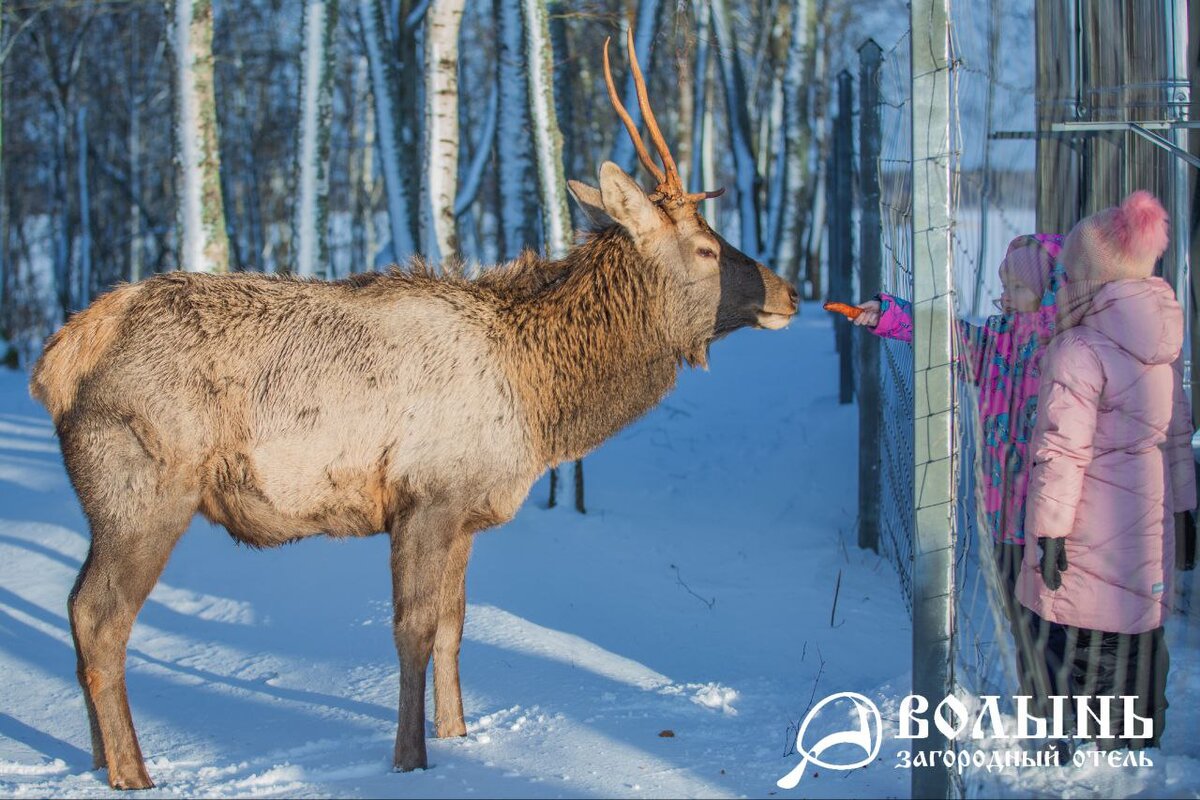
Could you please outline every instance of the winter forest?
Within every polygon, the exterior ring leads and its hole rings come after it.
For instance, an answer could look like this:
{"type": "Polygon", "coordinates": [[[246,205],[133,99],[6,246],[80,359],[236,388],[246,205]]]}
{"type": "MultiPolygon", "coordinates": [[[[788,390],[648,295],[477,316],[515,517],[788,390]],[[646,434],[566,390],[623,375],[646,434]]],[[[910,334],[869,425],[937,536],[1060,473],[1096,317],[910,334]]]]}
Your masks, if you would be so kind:
{"type": "Polygon", "coordinates": [[[0,327],[9,365],[27,364],[46,335],[111,285],[168,270],[250,270],[334,278],[423,257],[446,270],[471,272],[516,256],[525,248],[561,254],[573,237],[564,178],[594,181],[598,164],[609,158],[633,174],[636,155],[607,98],[602,68],[603,41],[610,36],[613,71],[627,107],[639,118],[624,44],[629,27],[661,121],[689,189],[726,187],[728,193],[705,214],[727,239],[819,297],[818,259],[824,211],[821,183],[828,137],[823,122],[827,65],[845,22],[844,5],[831,0],[548,2],[544,0],[337,0],[210,2],[203,0],[3,0],[2,9],[3,131],[0,327]]]}

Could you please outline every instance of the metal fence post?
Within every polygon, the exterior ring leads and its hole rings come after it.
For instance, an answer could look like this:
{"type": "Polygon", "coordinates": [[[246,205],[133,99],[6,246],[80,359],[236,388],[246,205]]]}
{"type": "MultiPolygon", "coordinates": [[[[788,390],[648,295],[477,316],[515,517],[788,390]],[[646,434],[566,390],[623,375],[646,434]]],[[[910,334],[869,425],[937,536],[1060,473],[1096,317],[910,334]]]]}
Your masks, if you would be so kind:
{"type": "MultiPolygon", "coordinates": [[[[860,298],[867,300],[882,290],[882,236],[879,177],[878,173],[881,142],[878,83],[882,50],[872,38],[859,47],[860,66],[859,89],[859,156],[858,167],[861,203],[859,245],[860,298]]],[[[859,346],[860,359],[858,392],[859,414],[859,519],[858,546],[879,552],[880,463],[881,459],[880,342],[872,335],[860,337],[859,346]]]]}
{"type": "MultiPolygon", "coordinates": [[[[834,184],[834,202],[828,210],[828,217],[831,221],[830,295],[836,300],[851,303],[853,258],[851,211],[853,200],[853,153],[852,78],[848,70],[844,70],[837,76],[838,96],[838,112],[833,131],[833,165],[831,177],[834,184]]],[[[839,404],[852,403],[854,395],[853,334],[851,323],[838,314],[834,322],[839,364],[839,404]]]]}
{"type": "MultiPolygon", "coordinates": [[[[951,210],[951,133],[952,91],[950,65],[949,0],[912,0],[910,7],[912,38],[913,243],[915,532],[913,575],[913,690],[935,706],[953,689],[952,634],[954,597],[955,483],[956,479],[955,416],[956,411],[953,342],[955,315],[950,252],[951,210]]],[[[939,766],[912,769],[913,798],[948,798],[952,790],[950,771],[939,762],[939,766]]],[[[913,750],[945,750],[952,744],[930,724],[928,739],[913,741],[913,750]]]]}

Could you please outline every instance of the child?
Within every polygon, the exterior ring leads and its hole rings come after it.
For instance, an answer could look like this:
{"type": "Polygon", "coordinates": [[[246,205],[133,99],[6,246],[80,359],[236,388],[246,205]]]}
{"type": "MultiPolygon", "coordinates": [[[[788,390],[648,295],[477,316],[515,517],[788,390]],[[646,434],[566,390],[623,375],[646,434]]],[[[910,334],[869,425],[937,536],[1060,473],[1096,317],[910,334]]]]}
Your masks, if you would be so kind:
{"type": "MultiPolygon", "coordinates": [[[[1024,547],[1029,443],[1036,419],[1042,356],[1055,330],[1055,292],[1065,278],[1055,266],[1063,238],[1053,234],[1022,235],[1012,240],[998,271],[1003,290],[998,306],[1002,313],[988,318],[981,327],[960,321],[965,378],[978,387],[978,411],[981,422],[981,467],[985,519],[994,541],[993,553],[1007,619],[1017,647],[1017,669],[1023,693],[1032,693],[1029,675],[1042,661],[1029,647],[1028,630],[1015,597],[1015,587],[1024,547]]],[[[877,299],[859,304],[864,311],[854,321],[877,335],[911,342],[912,324],[908,302],[883,293],[877,299]]]]}
{"type": "Polygon", "coordinates": [[[1190,441],[1192,425],[1178,361],[1183,341],[1182,312],[1169,285],[1151,274],[1168,241],[1167,213],[1151,194],[1139,190],[1117,206],[1084,219],[1068,234],[1061,256],[1069,282],[1058,294],[1058,332],[1046,354],[1040,394],[1040,411],[1031,446],[1033,462],[1024,530],[1030,539],[1017,583],[1019,601],[1032,612],[1033,632],[1046,657],[1039,695],[1102,696],[1137,695],[1137,714],[1154,720],[1153,736],[1143,739],[1121,738],[1122,705],[1111,697],[1089,701],[1096,713],[1107,701],[1118,736],[1097,741],[1102,749],[1157,747],[1165,723],[1167,654],[1162,627],[1169,613],[1174,552],[1174,514],[1195,508],[1196,488],[1190,441]]]}
{"type": "MultiPolygon", "coordinates": [[[[960,321],[960,330],[966,349],[963,360],[968,379],[980,389],[978,402],[984,440],[982,457],[986,519],[997,544],[1024,544],[1024,511],[1028,472],[1025,468],[1028,442],[1035,421],[1041,357],[1055,330],[1055,293],[1063,278],[1053,268],[1061,247],[1062,236],[1039,234],[1013,238],[999,269],[1003,290],[998,306],[1003,313],[988,318],[981,327],[960,321]]],[[[911,342],[912,326],[908,302],[884,293],[877,299],[858,305],[865,311],[853,321],[879,336],[911,342]]]]}

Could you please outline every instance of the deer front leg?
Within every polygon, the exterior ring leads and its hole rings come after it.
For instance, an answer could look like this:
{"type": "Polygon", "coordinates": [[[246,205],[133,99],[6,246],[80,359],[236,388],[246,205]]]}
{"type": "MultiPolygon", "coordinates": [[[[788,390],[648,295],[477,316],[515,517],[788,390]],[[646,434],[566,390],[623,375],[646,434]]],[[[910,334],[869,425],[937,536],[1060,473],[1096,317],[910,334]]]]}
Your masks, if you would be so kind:
{"type": "Polygon", "coordinates": [[[454,538],[449,550],[441,589],[440,610],[434,646],[435,713],[437,736],[442,738],[464,736],[466,732],[463,709],[459,673],[459,657],[466,605],[465,594],[465,574],[473,540],[473,534],[463,532],[454,538]]]}
{"type": "Polygon", "coordinates": [[[400,662],[399,720],[394,753],[394,767],[401,772],[428,766],[424,730],[426,673],[437,629],[442,581],[451,544],[460,533],[456,519],[445,506],[425,506],[418,508],[392,531],[392,551],[394,634],[400,662]]]}

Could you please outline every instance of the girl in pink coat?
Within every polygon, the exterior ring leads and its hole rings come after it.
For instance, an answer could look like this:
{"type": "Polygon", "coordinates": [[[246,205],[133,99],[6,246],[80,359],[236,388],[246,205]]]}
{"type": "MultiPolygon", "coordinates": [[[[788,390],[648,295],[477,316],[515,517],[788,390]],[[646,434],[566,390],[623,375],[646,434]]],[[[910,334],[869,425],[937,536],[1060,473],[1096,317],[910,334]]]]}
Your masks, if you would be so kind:
{"type": "MultiPolygon", "coordinates": [[[[1183,391],[1179,359],[1183,337],[1182,312],[1169,285],[1151,273],[1168,243],[1167,213],[1148,192],[1135,192],[1120,205],[1084,219],[1069,233],[1060,256],[1069,281],[1058,293],[1058,327],[1043,363],[1038,416],[1031,443],[1032,468],[1024,528],[1028,540],[1017,584],[1018,600],[1031,611],[1034,646],[1044,649],[1046,660],[1037,695],[1137,696],[1137,714],[1155,720],[1152,736],[1142,739],[1115,737],[1097,740],[1102,748],[1156,746],[1165,721],[1167,656],[1162,627],[1169,613],[1174,555],[1174,515],[1196,506],[1190,408],[1183,391]]],[[[1110,701],[1113,720],[1123,720],[1121,700],[1110,701]]]]}

